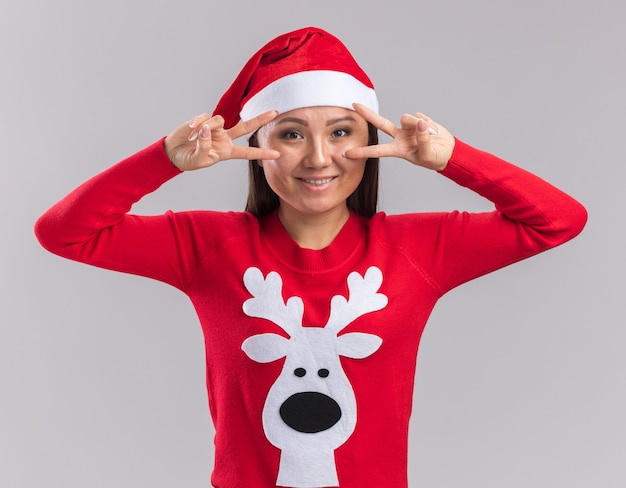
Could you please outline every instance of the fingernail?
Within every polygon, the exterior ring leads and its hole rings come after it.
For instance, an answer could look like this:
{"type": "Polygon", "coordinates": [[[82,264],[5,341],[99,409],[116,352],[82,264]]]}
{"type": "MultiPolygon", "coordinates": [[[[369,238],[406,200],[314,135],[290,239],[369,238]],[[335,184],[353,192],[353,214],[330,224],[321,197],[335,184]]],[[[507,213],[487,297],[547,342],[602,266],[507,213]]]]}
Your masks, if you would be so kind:
{"type": "Polygon", "coordinates": [[[200,130],[199,132],[199,136],[204,139],[208,137],[210,133],[210,130],[208,125],[206,124],[204,124],[200,130]]]}
{"type": "Polygon", "coordinates": [[[190,128],[194,128],[197,127],[198,123],[197,118],[196,120],[195,118],[190,121],[189,126],[190,128]]]}

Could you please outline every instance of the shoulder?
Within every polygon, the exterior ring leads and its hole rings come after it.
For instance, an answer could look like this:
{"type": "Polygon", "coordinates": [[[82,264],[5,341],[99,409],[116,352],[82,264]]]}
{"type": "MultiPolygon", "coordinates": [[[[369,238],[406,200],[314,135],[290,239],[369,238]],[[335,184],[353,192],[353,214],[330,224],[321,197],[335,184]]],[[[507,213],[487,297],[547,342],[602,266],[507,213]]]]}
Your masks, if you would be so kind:
{"type": "Polygon", "coordinates": [[[378,242],[390,249],[408,248],[413,249],[435,246],[450,223],[459,217],[459,212],[425,212],[388,215],[384,212],[378,212],[368,220],[368,231],[370,242],[378,242]]]}
{"type": "Polygon", "coordinates": [[[210,235],[212,240],[230,240],[235,238],[248,236],[259,231],[259,220],[253,215],[247,212],[234,211],[194,210],[196,211],[168,212],[171,221],[178,231],[184,231],[197,236],[206,238],[210,235]]]}
{"type": "Polygon", "coordinates": [[[368,224],[370,232],[377,233],[377,232],[394,234],[407,232],[412,233],[435,227],[455,213],[443,212],[425,212],[417,213],[395,214],[389,215],[384,212],[378,212],[368,220],[368,224]]]}

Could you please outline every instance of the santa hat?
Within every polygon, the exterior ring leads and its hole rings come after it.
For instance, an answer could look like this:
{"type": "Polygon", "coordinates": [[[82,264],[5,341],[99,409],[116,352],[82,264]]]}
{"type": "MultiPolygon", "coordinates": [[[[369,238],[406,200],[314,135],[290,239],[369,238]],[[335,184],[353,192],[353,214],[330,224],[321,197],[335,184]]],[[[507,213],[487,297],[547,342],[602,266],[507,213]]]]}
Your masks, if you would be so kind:
{"type": "Polygon", "coordinates": [[[324,30],[312,26],[281,35],[268,43],[250,58],[228,90],[222,96],[213,113],[224,117],[227,130],[241,121],[247,121],[269,110],[277,110],[281,113],[298,108],[317,106],[336,106],[352,109],[352,103],[358,102],[378,113],[378,103],[373,84],[341,41],[324,30]]]}

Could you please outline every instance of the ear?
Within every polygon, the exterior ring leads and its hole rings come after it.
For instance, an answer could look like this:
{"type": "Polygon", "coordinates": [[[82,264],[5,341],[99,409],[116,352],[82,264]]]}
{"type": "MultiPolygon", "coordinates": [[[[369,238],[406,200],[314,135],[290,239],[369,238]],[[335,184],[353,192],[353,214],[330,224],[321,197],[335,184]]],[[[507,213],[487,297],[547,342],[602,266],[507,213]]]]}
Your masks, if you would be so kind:
{"type": "Polygon", "coordinates": [[[266,333],[249,337],[243,342],[241,347],[248,357],[257,362],[262,363],[267,363],[272,362],[286,356],[289,340],[276,334],[270,333],[266,333]]]}
{"type": "Polygon", "coordinates": [[[364,333],[359,333],[355,332],[342,335],[337,338],[337,351],[338,355],[355,359],[361,359],[369,356],[378,350],[382,343],[382,339],[376,335],[364,333]]]}

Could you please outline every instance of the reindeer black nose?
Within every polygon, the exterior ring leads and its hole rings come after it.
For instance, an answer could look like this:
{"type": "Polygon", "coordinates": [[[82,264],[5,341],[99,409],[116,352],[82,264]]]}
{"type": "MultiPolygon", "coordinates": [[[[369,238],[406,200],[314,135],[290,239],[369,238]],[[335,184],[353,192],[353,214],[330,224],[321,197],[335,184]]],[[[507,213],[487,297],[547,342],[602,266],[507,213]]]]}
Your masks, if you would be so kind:
{"type": "Polygon", "coordinates": [[[307,433],[315,433],[324,431],[329,429],[339,421],[342,415],[340,407],[337,402],[328,396],[317,392],[301,392],[293,395],[286,400],[280,407],[280,416],[287,425],[298,432],[307,433]]]}

